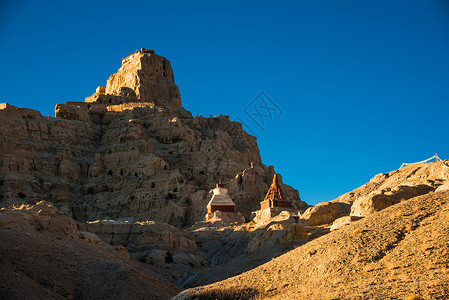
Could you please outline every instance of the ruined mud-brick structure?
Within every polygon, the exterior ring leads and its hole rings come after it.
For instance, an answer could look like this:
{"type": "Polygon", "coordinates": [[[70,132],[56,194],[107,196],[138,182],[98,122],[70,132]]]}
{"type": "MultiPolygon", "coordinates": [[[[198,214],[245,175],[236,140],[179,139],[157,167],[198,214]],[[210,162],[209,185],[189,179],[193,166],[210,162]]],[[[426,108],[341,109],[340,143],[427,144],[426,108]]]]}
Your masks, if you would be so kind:
{"type": "Polygon", "coordinates": [[[277,174],[274,174],[273,181],[264,199],[261,203],[261,210],[269,208],[285,208],[290,209],[291,205],[290,201],[288,201],[283,192],[280,186],[279,181],[277,174]]]}

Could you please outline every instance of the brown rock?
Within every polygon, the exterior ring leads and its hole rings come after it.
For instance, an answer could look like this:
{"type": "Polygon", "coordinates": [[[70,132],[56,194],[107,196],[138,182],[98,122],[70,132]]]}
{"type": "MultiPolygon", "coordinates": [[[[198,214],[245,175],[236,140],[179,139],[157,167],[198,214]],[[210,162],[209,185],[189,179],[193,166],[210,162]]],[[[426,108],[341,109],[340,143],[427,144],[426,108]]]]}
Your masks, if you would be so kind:
{"type": "Polygon", "coordinates": [[[340,202],[325,202],[315,205],[317,206],[309,207],[301,216],[301,220],[304,220],[308,225],[313,226],[327,224],[331,223],[338,218],[339,218],[350,213],[351,207],[349,204],[340,202]]]}
{"type": "Polygon", "coordinates": [[[86,225],[82,226],[85,230],[95,234],[104,242],[114,246],[125,246],[131,259],[148,263],[160,267],[170,269],[173,280],[178,280],[182,273],[193,268],[200,267],[206,264],[206,260],[199,250],[193,237],[190,233],[166,224],[151,221],[132,223],[124,221],[120,222],[116,221],[101,221],[91,222],[86,225]]]}
{"type": "Polygon", "coordinates": [[[74,234],[76,226],[74,221],[66,215],[60,212],[49,203],[42,201],[35,205],[29,206],[24,205],[0,210],[0,297],[7,299],[70,299],[77,298],[118,299],[167,299],[180,291],[177,287],[165,280],[158,277],[147,265],[131,261],[125,257],[116,250],[112,251],[92,242],[86,242],[86,232],[83,239],[74,234]]]}
{"type": "Polygon", "coordinates": [[[302,298],[307,299],[375,299],[402,298],[421,297],[432,299],[444,299],[447,295],[449,259],[449,242],[447,232],[449,224],[449,192],[430,193],[397,204],[307,243],[263,265],[237,276],[205,286],[189,289],[174,297],[175,300],[204,298],[223,299],[253,298],[288,299],[302,298]]]}
{"type": "Polygon", "coordinates": [[[412,198],[435,191],[438,187],[444,185],[447,181],[449,177],[449,161],[440,161],[431,163],[420,163],[411,165],[392,172],[377,175],[367,184],[341,197],[345,197],[349,194],[354,200],[351,210],[351,216],[365,216],[381,210],[387,207],[412,198]]]}
{"type": "Polygon", "coordinates": [[[438,187],[435,191],[435,192],[439,192],[448,191],[449,189],[449,181],[446,181],[445,183],[438,187]]]}
{"type": "Polygon", "coordinates": [[[339,229],[342,227],[349,225],[353,222],[357,221],[363,218],[364,217],[350,216],[346,216],[336,219],[332,224],[330,230],[331,231],[339,229]]]}
{"type": "Polygon", "coordinates": [[[165,58],[147,51],[138,51],[122,60],[122,66],[116,74],[111,75],[107,82],[105,93],[112,95],[123,95],[123,88],[127,88],[134,92],[138,100],[142,102],[153,102],[157,105],[160,105],[170,109],[181,109],[181,102],[179,90],[174,81],[174,76],[169,61],[165,58]]]}
{"type": "MultiPolygon", "coordinates": [[[[6,104],[0,105],[0,183],[0,207],[23,203],[34,203],[42,199],[50,201],[58,208],[69,213],[78,221],[92,221],[104,219],[138,221],[154,220],[181,227],[203,219],[209,199],[207,192],[221,179],[230,186],[230,194],[236,205],[236,209],[248,218],[253,210],[258,209],[274,173],[274,168],[262,164],[256,138],[245,132],[240,123],[231,121],[227,116],[193,118],[190,112],[182,108],[178,91],[169,61],[149,50],[140,50],[123,60],[121,69],[110,77],[105,88],[98,88],[95,94],[84,102],[69,102],[56,106],[56,118],[43,117],[36,111],[14,107],[6,104]]],[[[308,205],[300,200],[298,191],[286,185],[282,185],[285,195],[295,209],[304,211],[308,205]]]]}
{"type": "Polygon", "coordinates": [[[55,108],[55,117],[58,118],[62,118],[72,120],[76,120],[86,122],[93,122],[92,117],[87,106],[85,106],[82,102],[78,104],[80,105],[76,105],[76,103],[71,103],[71,105],[69,105],[57,104],[55,108]]]}

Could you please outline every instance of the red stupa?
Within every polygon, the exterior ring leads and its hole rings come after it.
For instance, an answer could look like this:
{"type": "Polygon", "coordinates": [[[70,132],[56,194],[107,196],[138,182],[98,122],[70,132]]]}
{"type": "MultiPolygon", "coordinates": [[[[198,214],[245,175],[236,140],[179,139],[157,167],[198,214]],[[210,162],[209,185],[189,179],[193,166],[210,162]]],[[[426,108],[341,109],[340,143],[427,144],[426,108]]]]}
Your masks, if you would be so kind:
{"type": "Polygon", "coordinates": [[[273,181],[264,199],[261,203],[261,209],[274,208],[285,208],[289,209],[291,208],[291,204],[287,199],[284,194],[280,186],[277,174],[274,174],[273,181]]]}

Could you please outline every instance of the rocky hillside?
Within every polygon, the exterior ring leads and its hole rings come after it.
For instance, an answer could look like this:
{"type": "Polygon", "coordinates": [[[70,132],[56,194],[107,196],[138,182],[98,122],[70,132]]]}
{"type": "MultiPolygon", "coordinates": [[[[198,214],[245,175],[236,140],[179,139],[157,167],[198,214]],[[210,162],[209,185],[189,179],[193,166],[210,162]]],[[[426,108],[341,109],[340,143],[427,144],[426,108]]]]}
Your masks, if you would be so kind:
{"type": "Polygon", "coordinates": [[[297,190],[281,183],[284,193],[292,203],[293,211],[284,211],[275,216],[265,209],[251,216],[251,212],[259,209],[275,172],[273,167],[262,164],[256,138],[243,131],[241,123],[231,121],[228,116],[195,117],[183,107],[169,60],[143,48],[123,60],[121,68],[83,102],[71,102],[56,105],[56,117],[44,117],[36,111],[0,103],[0,298],[67,298],[166,299],[188,288],[174,299],[250,299],[273,298],[296,299],[366,299],[404,298],[445,299],[449,294],[449,161],[414,164],[398,170],[377,175],[366,184],[334,200],[311,207],[301,200],[297,190]],[[220,178],[229,189],[229,194],[246,219],[218,212],[209,221],[203,221],[211,190],[220,178]]]}
{"type": "Polygon", "coordinates": [[[179,288],[169,282],[158,277],[148,265],[131,261],[125,248],[112,246],[104,244],[92,235],[77,231],[77,223],[66,215],[60,212],[48,202],[43,201],[31,206],[23,205],[8,209],[0,209],[0,299],[167,299],[179,292],[179,288]]]}
{"type": "Polygon", "coordinates": [[[379,174],[372,178],[368,183],[329,202],[324,202],[308,209],[302,214],[301,218],[307,225],[323,225],[335,222],[336,227],[372,214],[390,206],[415,197],[433,192],[449,190],[449,161],[439,161],[431,163],[417,163],[391,172],[379,174]]]}
{"type": "Polygon", "coordinates": [[[437,191],[414,197],[367,216],[360,220],[307,243],[271,261],[245,273],[217,283],[184,291],[173,299],[345,299],[447,299],[449,292],[449,191],[437,191]]]}
{"type": "MultiPolygon", "coordinates": [[[[230,121],[228,116],[193,117],[191,113],[182,107],[179,90],[174,81],[174,75],[169,61],[150,50],[143,49],[122,60],[122,67],[108,79],[106,87],[99,87],[95,93],[83,102],[70,102],[56,105],[56,117],[42,117],[38,111],[10,106],[5,103],[0,106],[0,207],[23,203],[31,204],[43,200],[51,201],[59,209],[72,215],[76,220],[87,221],[106,219],[137,221],[155,220],[181,227],[203,219],[211,188],[221,179],[227,184],[238,209],[247,217],[259,207],[274,174],[274,168],[265,166],[262,162],[255,137],[245,132],[240,123],[230,121]]],[[[298,191],[284,184],[284,191],[297,210],[303,211],[309,206],[300,200],[298,191]]]]}

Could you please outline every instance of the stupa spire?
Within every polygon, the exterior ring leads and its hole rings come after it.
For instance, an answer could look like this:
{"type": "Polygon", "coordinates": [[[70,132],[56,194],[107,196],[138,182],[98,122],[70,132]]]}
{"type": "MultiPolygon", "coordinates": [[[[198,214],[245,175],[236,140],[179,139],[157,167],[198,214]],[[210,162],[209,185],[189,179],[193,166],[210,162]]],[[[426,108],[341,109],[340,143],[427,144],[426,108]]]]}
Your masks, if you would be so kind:
{"type": "Polygon", "coordinates": [[[282,207],[283,208],[291,208],[291,204],[287,199],[284,194],[280,185],[279,180],[278,174],[274,173],[273,180],[271,185],[264,199],[261,203],[261,209],[282,207]]]}
{"type": "Polygon", "coordinates": [[[275,172],[273,179],[273,181],[264,199],[264,201],[269,200],[286,200],[286,198],[279,184],[279,181],[278,176],[275,172]]]}

